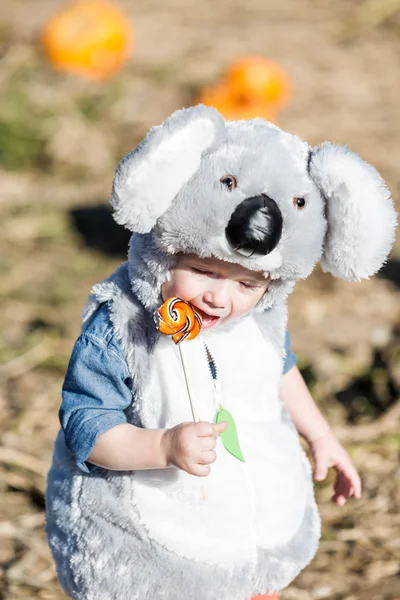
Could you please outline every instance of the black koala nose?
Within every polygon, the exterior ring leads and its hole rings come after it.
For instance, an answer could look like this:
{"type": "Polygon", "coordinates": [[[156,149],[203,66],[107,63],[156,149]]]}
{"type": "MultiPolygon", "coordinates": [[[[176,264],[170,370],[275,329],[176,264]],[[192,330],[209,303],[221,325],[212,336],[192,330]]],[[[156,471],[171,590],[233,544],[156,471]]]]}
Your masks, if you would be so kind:
{"type": "Polygon", "coordinates": [[[276,247],[281,237],[283,222],[281,211],[273,199],[264,194],[246,199],[239,204],[231,216],[230,220],[226,228],[226,236],[229,243],[236,252],[245,256],[250,257],[254,255],[267,255],[276,247]]]}

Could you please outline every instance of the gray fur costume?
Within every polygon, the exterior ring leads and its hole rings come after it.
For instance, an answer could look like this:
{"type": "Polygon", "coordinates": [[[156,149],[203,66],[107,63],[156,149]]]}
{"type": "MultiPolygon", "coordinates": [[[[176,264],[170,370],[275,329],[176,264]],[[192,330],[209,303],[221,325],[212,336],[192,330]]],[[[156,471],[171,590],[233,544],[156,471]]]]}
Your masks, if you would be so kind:
{"type": "Polygon", "coordinates": [[[161,126],[153,128],[139,146],[121,161],[115,176],[112,199],[116,220],[133,231],[128,260],[108,279],[94,288],[83,317],[88,320],[101,303],[107,302],[114,327],[133,377],[132,406],[127,412],[128,422],[145,427],[169,427],[191,418],[175,346],[155,330],[152,313],[162,303],[161,288],[179,252],[223,259],[271,276],[271,286],[252,313],[225,327],[205,331],[186,346],[195,371],[195,387],[201,391],[201,419],[215,419],[211,385],[199,339],[205,335],[220,367],[224,398],[235,418],[246,463],[234,459],[219,442],[216,461],[208,478],[197,478],[173,468],[160,471],[112,472],[100,468],[88,475],[78,470],[65,445],[62,431],[57,439],[47,492],[47,531],[61,583],[67,593],[78,600],[242,600],[286,587],[315,555],[321,529],[314,499],[310,469],[293,426],[279,401],[278,390],[284,351],[284,333],[287,322],[287,297],[297,280],[308,277],[317,261],[335,276],[350,280],[366,279],[381,267],[393,242],[396,217],[388,191],[376,170],[349,150],[326,142],[316,148],[262,120],[227,122],[212,108],[198,106],[172,114],[161,126]]]}

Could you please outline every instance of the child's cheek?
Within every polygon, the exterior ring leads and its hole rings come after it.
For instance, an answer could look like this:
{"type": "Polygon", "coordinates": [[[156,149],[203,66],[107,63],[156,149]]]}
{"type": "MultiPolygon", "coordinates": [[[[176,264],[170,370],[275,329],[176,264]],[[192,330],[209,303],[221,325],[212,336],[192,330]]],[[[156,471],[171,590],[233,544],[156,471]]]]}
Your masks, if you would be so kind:
{"type": "Polygon", "coordinates": [[[176,283],[174,295],[178,296],[186,300],[190,300],[194,298],[199,294],[200,288],[199,283],[193,278],[186,275],[181,277],[176,281],[176,283]]]}

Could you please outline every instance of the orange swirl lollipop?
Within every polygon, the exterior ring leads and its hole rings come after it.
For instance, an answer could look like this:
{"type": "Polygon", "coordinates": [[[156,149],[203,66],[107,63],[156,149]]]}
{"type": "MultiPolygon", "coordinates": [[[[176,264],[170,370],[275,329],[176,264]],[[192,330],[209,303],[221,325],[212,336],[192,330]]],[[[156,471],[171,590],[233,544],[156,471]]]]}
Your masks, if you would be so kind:
{"type": "Polygon", "coordinates": [[[189,303],[178,297],[170,297],[164,303],[154,314],[154,319],[157,327],[160,333],[171,336],[174,343],[178,346],[188,393],[188,394],[194,422],[200,421],[194,400],[194,396],[190,379],[189,372],[182,346],[180,345],[182,341],[194,339],[200,332],[202,324],[201,316],[197,313],[189,303]]]}
{"type": "Polygon", "coordinates": [[[155,321],[159,331],[163,334],[172,336],[174,343],[178,345],[185,340],[192,340],[200,333],[202,322],[201,317],[188,302],[177,297],[170,297],[164,303],[155,313],[155,321]]]}

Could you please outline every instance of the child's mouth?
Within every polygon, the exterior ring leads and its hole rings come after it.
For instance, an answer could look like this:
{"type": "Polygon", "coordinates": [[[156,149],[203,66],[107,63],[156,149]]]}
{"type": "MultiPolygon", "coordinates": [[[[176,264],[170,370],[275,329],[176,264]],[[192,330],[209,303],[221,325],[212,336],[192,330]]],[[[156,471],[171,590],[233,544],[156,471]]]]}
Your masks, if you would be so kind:
{"type": "Polygon", "coordinates": [[[202,321],[202,329],[207,329],[213,327],[220,319],[220,317],[207,314],[207,313],[196,307],[195,306],[195,310],[200,314],[202,321]]]}

